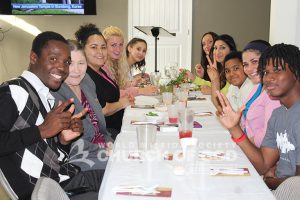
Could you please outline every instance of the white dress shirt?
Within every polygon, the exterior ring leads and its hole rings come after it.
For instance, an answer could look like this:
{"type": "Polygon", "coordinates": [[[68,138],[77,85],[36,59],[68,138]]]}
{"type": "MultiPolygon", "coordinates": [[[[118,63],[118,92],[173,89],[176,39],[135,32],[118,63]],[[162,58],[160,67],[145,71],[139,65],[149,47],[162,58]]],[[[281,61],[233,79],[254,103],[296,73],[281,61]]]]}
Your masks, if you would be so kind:
{"type": "Polygon", "coordinates": [[[241,106],[245,104],[245,102],[248,97],[254,86],[254,85],[250,79],[246,78],[246,79],[240,88],[236,87],[238,86],[230,85],[228,91],[228,92],[226,96],[228,99],[233,109],[233,110],[237,111],[241,106]]]}

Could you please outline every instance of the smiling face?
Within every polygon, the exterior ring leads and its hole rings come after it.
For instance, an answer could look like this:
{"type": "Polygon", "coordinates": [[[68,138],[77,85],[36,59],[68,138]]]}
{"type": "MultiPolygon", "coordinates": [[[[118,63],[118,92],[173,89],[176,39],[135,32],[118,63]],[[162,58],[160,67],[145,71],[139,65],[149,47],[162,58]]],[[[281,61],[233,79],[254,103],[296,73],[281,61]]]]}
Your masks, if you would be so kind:
{"type": "Polygon", "coordinates": [[[134,63],[142,61],[145,58],[147,50],[147,45],[143,42],[137,42],[131,46],[128,46],[129,56],[134,62],[134,63]]]}
{"type": "Polygon", "coordinates": [[[226,78],[230,84],[231,84],[240,88],[246,79],[247,78],[245,74],[243,68],[242,63],[238,58],[234,58],[227,61],[226,60],[225,67],[225,74],[226,78]]]}
{"type": "Polygon", "coordinates": [[[122,56],[124,48],[123,46],[124,44],[124,39],[122,37],[118,36],[111,36],[107,41],[107,46],[108,56],[113,60],[119,60],[122,56]]]}
{"type": "Polygon", "coordinates": [[[82,50],[77,50],[75,51],[71,51],[71,56],[72,62],[69,68],[69,75],[65,81],[66,84],[72,87],[72,86],[76,86],[80,85],[81,80],[84,78],[86,72],[87,66],[86,58],[85,57],[82,50]]]}
{"type": "Polygon", "coordinates": [[[103,36],[94,34],[96,35],[94,35],[89,36],[89,37],[84,48],[84,53],[85,51],[86,58],[88,65],[94,69],[98,70],[99,68],[103,66],[107,59],[107,48],[106,43],[103,37],[103,36]]]}
{"type": "Polygon", "coordinates": [[[254,84],[256,84],[260,83],[261,79],[260,76],[257,71],[259,62],[260,55],[261,54],[253,51],[245,51],[247,52],[243,52],[242,59],[243,57],[243,61],[244,71],[245,73],[254,84]]]}
{"type": "Polygon", "coordinates": [[[215,41],[213,53],[214,53],[215,56],[216,54],[216,61],[221,63],[225,62],[224,61],[225,56],[229,54],[231,52],[230,48],[225,42],[221,40],[216,40],[218,41],[215,41]]]}
{"type": "Polygon", "coordinates": [[[209,53],[212,47],[213,43],[213,38],[211,34],[206,34],[202,39],[202,46],[203,50],[207,56],[208,54],[209,56],[209,53]]]}
{"type": "Polygon", "coordinates": [[[282,99],[287,98],[291,95],[293,91],[295,91],[296,86],[300,84],[299,83],[296,79],[295,75],[291,72],[289,68],[286,63],[286,70],[283,70],[282,66],[278,66],[277,70],[276,68],[275,68],[272,60],[270,59],[266,66],[265,70],[264,71],[263,82],[266,88],[267,93],[274,98],[282,100],[282,99]]]}
{"type": "Polygon", "coordinates": [[[71,62],[70,51],[66,43],[56,40],[49,40],[46,46],[42,50],[40,56],[36,56],[38,55],[32,51],[30,55],[30,66],[29,70],[33,73],[37,75],[47,88],[55,90],[58,89],[63,81],[65,80],[68,75],[69,71],[69,66],[71,62]]]}

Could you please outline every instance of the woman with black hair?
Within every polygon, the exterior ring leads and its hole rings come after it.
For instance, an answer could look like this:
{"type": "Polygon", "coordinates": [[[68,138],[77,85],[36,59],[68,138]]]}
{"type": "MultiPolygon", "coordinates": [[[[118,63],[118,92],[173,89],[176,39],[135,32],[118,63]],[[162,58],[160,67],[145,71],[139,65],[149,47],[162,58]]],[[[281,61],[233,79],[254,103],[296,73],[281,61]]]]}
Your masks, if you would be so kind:
{"type": "Polygon", "coordinates": [[[196,76],[194,75],[189,71],[187,71],[187,77],[191,80],[192,80],[195,85],[201,86],[201,89],[200,89],[203,94],[210,94],[211,92],[211,87],[210,79],[207,72],[207,67],[209,63],[206,56],[211,54],[210,53],[211,49],[215,40],[218,35],[216,33],[212,32],[208,32],[204,33],[201,39],[201,62],[200,64],[196,64],[195,69],[196,76]]]}
{"type": "Polygon", "coordinates": [[[217,37],[210,52],[210,56],[206,56],[207,58],[209,63],[207,71],[209,76],[211,80],[211,88],[212,88],[211,92],[212,96],[211,99],[219,112],[221,108],[217,99],[216,91],[221,90],[221,91],[225,96],[227,93],[230,85],[226,80],[224,69],[224,62],[225,58],[229,53],[237,50],[235,42],[232,36],[231,36],[227,34],[222,34],[217,37]]]}
{"type": "Polygon", "coordinates": [[[149,75],[145,73],[145,64],[146,66],[145,58],[147,51],[147,43],[144,39],[138,38],[132,38],[128,43],[125,50],[126,50],[126,56],[129,67],[129,79],[133,80],[137,83],[144,83],[148,81],[149,79],[149,75]],[[133,75],[133,70],[137,70],[141,73],[139,73],[134,76],[133,75]]]}
{"type": "Polygon", "coordinates": [[[216,33],[212,32],[208,32],[204,34],[201,40],[201,46],[202,44],[201,53],[201,64],[197,64],[195,67],[196,71],[196,73],[199,77],[204,79],[205,80],[210,81],[210,79],[207,73],[207,67],[209,64],[209,63],[206,56],[211,54],[210,53],[210,52],[213,46],[214,42],[218,36],[216,33]],[[200,68],[201,66],[203,69],[203,77],[199,76],[198,70],[199,72],[200,68]]]}
{"type": "Polygon", "coordinates": [[[280,102],[277,100],[272,100],[267,93],[263,84],[258,70],[260,55],[271,45],[265,41],[261,40],[255,40],[248,43],[244,48],[242,56],[243,62],[244,72],[248,77],[255,85],[253,89],[246,100],[245,104],[246,106],[243,112],[241,119],[241,126],[243,130],[247,135],[250,141],[258,147],[260,147],[266,132],[268,122],[274,109],[280,106],[280,102]]]}
{"type": "Polygon", "coordinates": [[[95,24],[85,24],[80,27],[75,34],[77,40],[83,47],[84,52],[86,56],[88,67],[86,73],[91,77],[94,82],[96,86],[96,91],[98,99],[103,109],[103,114],[105,115],[106,125],[109,132],[112,133],[112,137],[114,140],[121,129],[124,110],[127,106],[132,105],[134,100],[131,96],[126,96],[120,97],[120,91],[118,83],[115,80],[106,70],[107,68],[105,64],[107,59],[107,46],[106,41],[101,33],[95,24]]]}

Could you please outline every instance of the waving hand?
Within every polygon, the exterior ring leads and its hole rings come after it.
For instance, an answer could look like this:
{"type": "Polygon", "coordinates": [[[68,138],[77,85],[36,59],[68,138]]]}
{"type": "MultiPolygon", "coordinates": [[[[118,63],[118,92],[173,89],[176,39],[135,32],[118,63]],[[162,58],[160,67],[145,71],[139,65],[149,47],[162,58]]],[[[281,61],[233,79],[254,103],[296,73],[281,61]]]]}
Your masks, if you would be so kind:
{"type": "Polygon", "coordinates": [[[221,107],[222,111],[219,116],[219,119],[222,124],[228,129],[230,129],[239,124],[242,113],[245,107],[246,106],[243,106],[236,112],[233,110],[227,98],[223,94],[218,91],[216,91],[218,100],[219,100],[221,107]]]}

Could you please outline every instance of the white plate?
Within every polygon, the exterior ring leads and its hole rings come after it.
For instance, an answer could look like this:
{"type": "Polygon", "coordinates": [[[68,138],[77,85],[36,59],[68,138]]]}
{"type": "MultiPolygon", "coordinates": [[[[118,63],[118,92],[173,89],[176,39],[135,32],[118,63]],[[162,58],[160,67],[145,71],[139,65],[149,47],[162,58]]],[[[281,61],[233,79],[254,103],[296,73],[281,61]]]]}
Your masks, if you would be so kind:
{"type": "Polygon", "coordinates": [[[135,105],[141,106],[150,105],[154,105],[159,103],[158,99],[154,98],[156,97],[148,96],[136,96],[135,99],[135,105]]]}
{"type": "Polygon", "coordinates": [[[147,115],[148,113],[145,114],[146,121],[151,122],[163,122],[164,120],[165,114],[162,112],[152,112],[154,113],[158,115],[159,116],[149,116],[147,115]]]}

